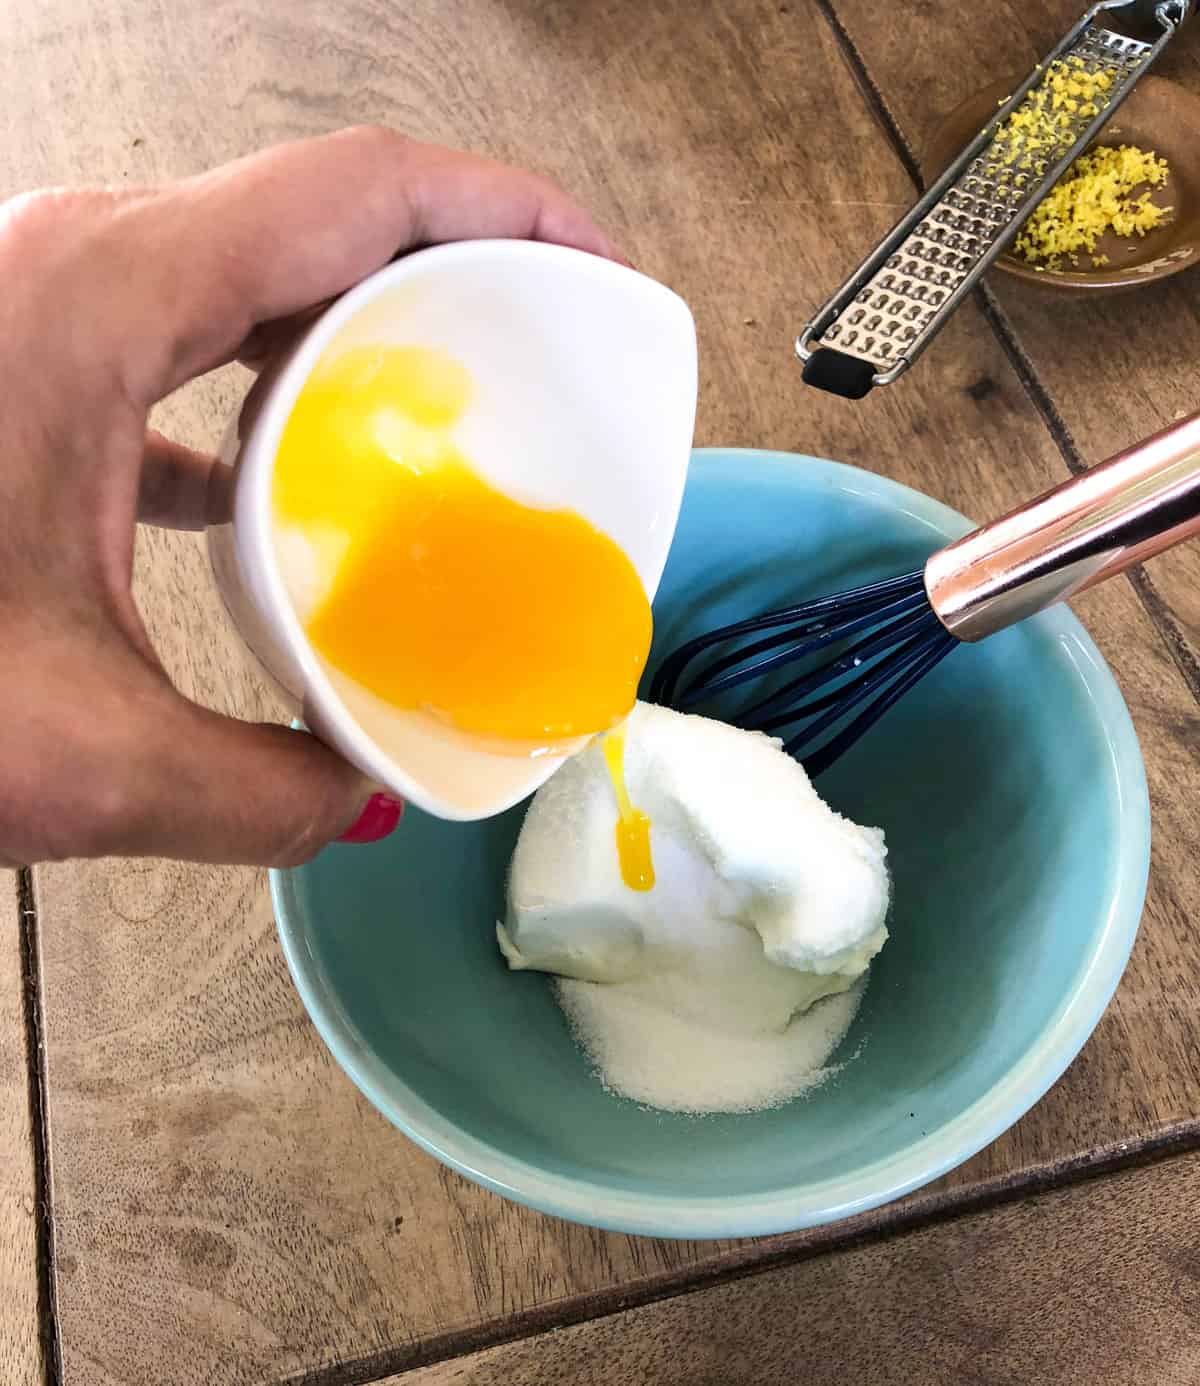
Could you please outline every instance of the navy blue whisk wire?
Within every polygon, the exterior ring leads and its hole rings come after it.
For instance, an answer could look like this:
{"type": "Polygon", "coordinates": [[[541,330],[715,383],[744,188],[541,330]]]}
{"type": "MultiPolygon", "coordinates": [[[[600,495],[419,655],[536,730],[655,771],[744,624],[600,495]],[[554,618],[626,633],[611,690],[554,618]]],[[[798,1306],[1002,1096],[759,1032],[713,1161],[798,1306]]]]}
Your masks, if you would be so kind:
{"type": "Polygon", "coordinates": [[[724,718],[742,728],[782,735],[786,751],[800,759],[810,776],[822,774],[868,731],[881,716],[959,643],[940,622],[929,603],[921,571],[774,611],[715,630],[685,643],[660,663],[651,683],[649,701],[687,712],[713,698],[795,664],[806,665],[797,676],[724,718]],[[728,647],[696,672],[688,673],[695,659],[722,646],[728,647]],[[823,651],[830,652],[823,660],[812,660],[823,651]]]}

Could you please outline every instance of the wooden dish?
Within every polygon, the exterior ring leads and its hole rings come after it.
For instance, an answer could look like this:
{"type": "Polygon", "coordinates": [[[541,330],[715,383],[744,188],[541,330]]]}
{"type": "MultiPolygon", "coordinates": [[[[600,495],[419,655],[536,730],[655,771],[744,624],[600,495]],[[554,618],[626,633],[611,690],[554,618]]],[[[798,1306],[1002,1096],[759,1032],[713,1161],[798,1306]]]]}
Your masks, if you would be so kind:
{"type": "MultiPolygon", "coordinates": [[[[1106,232],[1092,254],[1109,256],[1109,264],[1092,268],[1088,252],[1081,254],[1079,268],[1039,271],[1006,251],[994,262],[994,268],[1044,289],[1075,294],[1124,292],[1175,274],[1200,260],[1200,98],[1171,81],[1151,76],[1143,78],[1091,146],[1130,144],[1165,158],[1171,171],[1165,185],[1152,191],[1153,201],[1175,208],[1169,221],[1141,237],[1125,238],[1106,232]]],[[[993,83],[955,108],[929,142],[922,158],[922,172],[931,183],[985,124],[999,105],[1019,84],[1021,78],[993,83]]]]}

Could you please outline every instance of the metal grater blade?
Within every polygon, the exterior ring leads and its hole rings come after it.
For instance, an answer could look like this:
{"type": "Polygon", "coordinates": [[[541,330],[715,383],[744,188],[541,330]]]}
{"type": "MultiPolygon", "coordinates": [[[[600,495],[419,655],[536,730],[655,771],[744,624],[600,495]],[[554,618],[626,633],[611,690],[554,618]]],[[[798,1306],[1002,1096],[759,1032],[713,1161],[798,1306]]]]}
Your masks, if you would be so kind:
{"type": "Polygon", "coordinates": [[[796,344],[806,382],[849,398],[862,398],[873,386],[891,383],[914,362],[993,261],[1014,238],[1023,223],[1110,118],[1175,33],[1191,5],[1165,0],[1153,12],[1162,33],[1151,43],[1118,34],[1094,22],[1107,11],[1123,9],[1128,0],[1106,0],[1093,8],[998,111],[993,119],[804,329],[796,344]],[[1005,165],[995,145],[996,133],[1009,115],[1051,80],[1051,65],[1064,61],[1090,74],[1107,73],[1112,84],[1067,117],[1056,153],[1034,159],[1029,170],[1005,165]]]}

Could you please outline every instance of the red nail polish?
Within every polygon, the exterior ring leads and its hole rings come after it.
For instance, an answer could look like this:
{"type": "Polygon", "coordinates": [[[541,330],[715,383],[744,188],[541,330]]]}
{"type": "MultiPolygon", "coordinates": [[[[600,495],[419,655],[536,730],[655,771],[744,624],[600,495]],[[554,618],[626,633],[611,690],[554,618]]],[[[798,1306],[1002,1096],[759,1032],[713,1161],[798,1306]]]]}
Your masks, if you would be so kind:
{"type": "Polygon", "coordinates": [[[393,832],[400,822],[404,807],[402,802],[385,794],[375,794],[369,800],[355,823],[336,840],[340,842],[354,844],[367,844],[383,839],[393,832]]]}

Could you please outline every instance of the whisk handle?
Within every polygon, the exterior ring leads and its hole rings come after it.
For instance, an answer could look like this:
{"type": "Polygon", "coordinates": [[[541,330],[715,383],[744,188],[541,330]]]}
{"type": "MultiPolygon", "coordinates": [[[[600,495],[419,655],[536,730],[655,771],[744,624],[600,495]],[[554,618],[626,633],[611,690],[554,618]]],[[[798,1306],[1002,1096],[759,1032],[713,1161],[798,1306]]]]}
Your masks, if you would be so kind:
{"type": "Polygon", "coordinates": [[[1200,535],[1200,412],[1109,459],[934,554],[925,566],[925,586],[931,605],[945,627],[959,640],[975,642],[1084,590],[1187,539],[1200,535]]]}

